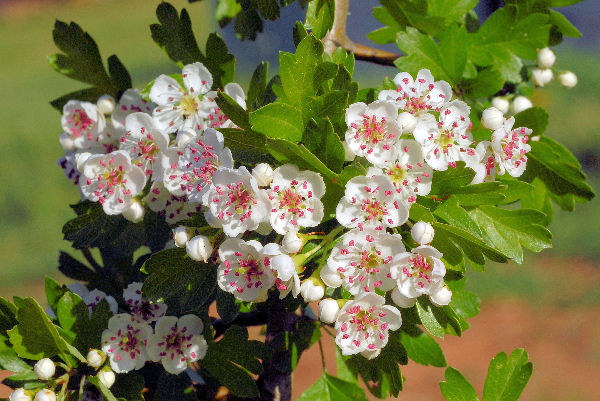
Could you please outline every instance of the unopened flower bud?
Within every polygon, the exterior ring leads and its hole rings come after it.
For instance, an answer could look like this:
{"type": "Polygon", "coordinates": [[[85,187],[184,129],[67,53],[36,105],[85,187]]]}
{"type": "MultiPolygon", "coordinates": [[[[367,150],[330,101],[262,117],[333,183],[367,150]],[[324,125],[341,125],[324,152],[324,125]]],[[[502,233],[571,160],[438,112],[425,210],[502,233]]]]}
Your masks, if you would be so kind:
{"type": "Polygon", "coordinates": [[[340,287],[342,283],[342,278],[341,278],[339,273],[338,272],[325,269],[323,269],[320,274],[321,280],[328,286],[334,288],[340,287]]]}
{"type": "Polygon", "coordinates": [[[500,128],[503,124],[505,119],[503,112],[498,109],[494,107],[491,107],[484,110],[482,116],[482,122],[483,126],[491,130],[496,130],[500,128]]]}
{"type": "Polygon", "coordinates": [[[421,245],[429,244],[433,241],[435,232],[431,224],[423,221],[419,221],[415,223],[411,230],[411,234],[414,240],[421,245]]]}
{"type": "Polygon", "coordinates": [[[417,123],[417,120],[411,113],[407,112],[403,112],[398,115],[397,121],[398,125],[402,128],[402,133],[409,133],[413,131],[416,127],[417,123]]]}
{"type": "Polygon", "coordinates": [[[172,230],[173,234],[173,238],[176,246],[180,248],[186,247],[186,245],[190,238],[189,233],[186,227],[182,226],[180,226],[172,230]]]}
{"type": "Polygon", "coordinates": [[[129,208],[125,210],[122,214],[124,218],[133,223],[138,223],[142,221],[145,215],[145,211],[144,207],[139,200],[134,198],[129,208]]]}
{"type": "Polygon", "coordinates": [[[34,399],[34,401],[56,401],[56,394],[52,391],[48,389],[43,389],[39,391],[38,391],[34,399]]]}
{"type": "Polygon", "coordinates": [[[61,146],[66,152],[73,151],[75,148],[75,143],[71,135],[70,135],[66,133],[62,133],[59,137],[59,142],[61,146]]]}
{"type": "Polygon", "coordinates": [[[337,315],[340,309],[338,302],[333,299],[329,298],[321,300],[318,306],[319,318],[322,322],[327,323],[335,323],[337,315]]]}
{"type": "Polygon", "coordinates": [[[572,88],[577,85],[578,81],[577,77],[573,72],[569,71],[565,71],[558,75],[558,80],[561,85],[566,88],[572,88]]]}
{"type": "Polygon", "coordinates": [[[194,260],[199,261],[207,262],[208,258],[209,258],[213,251],[213,247],[209,239],[205,236],[201,235],[197,235],[192,238],[187,242],[186,246],[186,250],[189,257],[194,260]]]}
{"type": "Polygon", "coordinates": [[[554,64],[556,60],[556,56],[554,52],[547,47],[538,51],[537,58],[538,66],[543,69],[547,69],[552,67],[554,64]]]}
{"type": "Polygon", "coordinates": [[[342,142],[344,149],[344,159],[346,162],[350,162],[354,160],[356,156],[346,141],[342,141],[342,142]]]}
{"type": "Polygon", "coordinates": [[[31,396],[27,394],[23,388],[18,388],[11,393],[9,397],[9,401],[30,401],[32,400],[31,396]]]}
{"type": "Polygon", "coordinates": [[[516,114],[529,108],[533,107],[533,105],[529,99],[527,97],[523,96],[517,96],[513,101],[511,105],[511,107],[513,114],[516,114]]]}
{"type": "Polygon", "coordinates": [[[77,153],[75,157],[76,165],[77,169],[82,172],[82,168],[85,163],[90,156],[92,156],[93,155],[89,152],[80,152],[82,153],[77,153]]]}
{"type": "Polygon", "coordinates": [[[430,299],[433,304],[437,306],[444,306],[449,304],[451,300],[452,292],[445,286],[443,286],[440,290],[435,293],[430,295],[430,299]]]}
{"type": "Polygon", "coordinates": [[[102,351],[95,349],[91,349],[88,353],[86,358],[87,362],[88,365],[96,369],[100,367],[104,362],[106,358],[106,356],[102,351]]]}
{"type": "Polygon", "coordinates": [[[112,370],[108,369],[104,370],[104,369],[99,372],[98,372],[97,376],[101,383],[108,388],[110,388],[114,383],[116,379],[115,373],[112,370]]]}
{"type": "Polygon", "coordinates": [[[300,238],[296,232],[290,231],[284,235],[282,242],[282,247],[284,251],[290,254],[299,252],[302,248],[305,242],[300,238]]]}
{"type": "Polygon", "coordinates": [[[51,359],[47,358],[43,358],[37,362],[34,366],[34,371],[37,376],[40,380],[45,381],[54,376],[56,368],[54,363],[51,359]]]}
{"type": "Polygon", "coordinates": [[[509,101],[504,98],[500,97],[494,97],[491,102],[491,105],[499,110],[504,114],[505,114],[509,111],[510,103],[509,101]]]}
{"type": "Polygon", "coordinates": [[[533,69],[531,75],[532,80],[536,86],[541,87],[542,87],[551,82],[553,78],[553,74],[551,69],[533,69]]]}
{"type": "Polygon", "coordinates": [[[273,179],[273,168],[269,164],[265,163],[258,163],[252,171],[252,175],[256,180],[259,186],[269,186],[273,179]]]}
{"type": "Polygon", "coordinates": [[[324,296],[325,290],[324,286],[318,281],[314,278],[309,278],[302,283],[300,287],[300,293],[303,298],[306,302],[314,302],[320,300],[324,296]]]}
{"type": "Polygon", "coordinates": [[[100,97],[97,101],[97,106],[99,110],[102,114],[110,114],[114,111],[116,104],[115,100],[112,96],[105,94],[100,97]]]}

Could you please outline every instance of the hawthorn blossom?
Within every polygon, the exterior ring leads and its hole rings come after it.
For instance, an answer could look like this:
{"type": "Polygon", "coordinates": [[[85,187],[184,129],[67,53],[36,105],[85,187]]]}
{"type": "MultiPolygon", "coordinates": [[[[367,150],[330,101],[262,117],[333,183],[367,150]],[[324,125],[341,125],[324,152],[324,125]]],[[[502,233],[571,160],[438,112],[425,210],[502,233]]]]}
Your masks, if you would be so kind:
{"type": "Polygon", "coordinates": [[[338,313],[335,322],[336,335],[335,342],[340,348],[343,355],[351,355],[361,353],[369,359],[377,356],[380,350],[387,344],[390,330],[394,331],[400,328],[402,323],[401,314],[395,306],[385,305],[385,298],[374,293],[366,293],[346,303],[338,313]]]}
{"type": "Polygon", "coordinates": [[[228,168],[221,168],[214,173],[209,191],[204,194],[203,203],[209,210],[204,214],[211,227],[221,227],[227,236],[235,237],[248,230],[255,230],[261,222],[268,218],[268,214],[271,209],[271,203],[265,190],[260,190],[255,179],[243,165],[236,170],[228,168]]]}
{"type": "Polygon", "coordinates": [[[404,202],[398,199],[393,185],[386,175],[375,175],[371,177],[363,176],[355,176],[347,182],[344,196],[340,201],[336,209],[336,218],[341,225],[350,228],[372,227],[376,230],[382,230],[386,227],[396,227],[404,223],[408,218],[408,207],[404,202]]]}
{"type": "Polygon", "coordinates": [[[79,183],[81,191],[86,199],[101,203],[106,214],[113,215],[121,213],[129,208],[133,197],[142,191],[146,181],[146,177],[142,169],[132,164],[130,156],[124,151],[115,151],[105,155],[99,154],[90,156],[81,167],[81,177],[79,183]]]}
{"type": "Polygon", "coordinates": [[[497,164],[491,142],[487,141],[482,141],[477,144],[475,149],[471,148],[467,148],[463,158],[467,166],[475,171],[475,175],[471,183],[472,184],[477,184],[490,181],[494,181],[497,173],[497,164]]]}
{"type": "Polygon", "coordinates": [[[434,117],[430,116],[419,121],[413,133],[415,139],[421,144],[425,160],[429,166],[435,170],[446,170],[450,167],[456,167],[456,162],[462,159],[463,155],[466,150],[472,143],[472,137],[469,131],[471,124],[469,117],[470,108],[467,104],[459,100],[454,100],[441,109],[438,123],[434,117]]]}
{"type": "MultiPolygon", "coordinates": [[[[217,91],[209,91],[204,96],[204,98],[199,107],[203,110],[206,115],[204,128],[212,128],[216,129],[221,128],[238,128],[222,111],[217,104],[215,100],[218,95],[217,91]]],[[[246,97],[243,89],[238,83],[227,83],[223,89],[223,92],[233,98],[241,108],[246,109],[246,97]]]]}
{"type": "Polygon", "coordinates": [[[267,193],[272,205],[270,220],[271,225],[277,233],[284,234],[297,231],[302,227],[313,227],[318,225],[323,217],[323,205],[320,199],[325,193],[325,184],[320,174],[310,171],[299,171],[295,165],[287,164],[277,168],[273,172],[273,180],[267,193]]]}
{"type": "Polygon", "coordinates": [[[188,363],[195,362],[205,357],[208,347],[207,343],[202,335],[204,327],[202,320],[198,317],[189,313],[179,318],[172,316],[167,316],[158,321],[155,328],[155,334],[148,339],[147,348],[147,352],[150,360],[157,362],[161,362],[166,371],[172,374],[178,374],[184,371],[188,367],[188,363]]]}
{"type": "MultiPolygon", "coordinates": [[[[436,249],[427,245],[422,245],[409,252],[405,252],[396,254],[393,259],[390,268],[392,278],[396,279],[397,291],[400,295],[406,299],[406,303],[413,304],[417,297],[424,294],[429,295],[437,293],[442,287],[444,283],[443,279],[446,272],[445,265],[441,260],[442,254],[436,249]]],[[[406,307],[404,304],[399,306],[406,307]]]]}
{"type": "Polygon", "coordinates": [[[452,90],[450,85],[445,80],[435,81],[431,73],[428,69],[419,70],[415,79],[407,72],[398,73],[392,81],[397,85],[397,90],[385,90],[380,92],[378,96],[378,100],[389,102],[395,106],[400,111],[405,111],[415,116],[418,120],[427,115],[429,111],[440,111],[450,100],[452,96],[452,90]]]}
{"type": "Polygon", "coordinates": [[[355,155],[364,157],[370,162],[378,166],[383,163],[392,158],[394,154],[393,146],[402,134],[402,130],[396,121],[397,117],[397,113],[393,105],[389,103],[381,101],[377,101],[367,105],[361,102],[350,105],[346,110],[345,119],[348,129],[345,135],[345,140],[348,146],[355,155]]]}
{"type": "Polygon", "coordinates": [[[133,113],[143,113],[151,115],[156,105],[143,99],[139,94],[138,89],[127,89],[120,98],[111,116],[111,120],[114,127],[120,130],[124,130],[127,116],[133,113]]]}
{"type": "Polygon", "coordinates": [[[148,194],[144,197],[144,201],[152,211],[165,216],[165,219],[168,224],[173,224],[185,219],[191,218],[196,213],[201,211],[201,204],[193,204],[189,202],[186,195],[178,196],[172,194],[164,187],[163,182],[154,182],[148,194]]]}
{"type": "Polygon", "coordinates": [[[66,152],[65,156],[62,157],[57,160],[57,165],[62,169],[65,176],[69,181],[78,186],[80,177],[81,174],[77,168],[76,161],[76,152],[66,152]]]}
{"type": "Polygon", "coordinates": [[[377,288],[383,291],[391,290],[396,285],[395,280],[391,278],[389,266],[394,254],[405,251],[401,237],[369,228],[362,229],[354,229],[345,234],[340,242],[333,248],[325,266],[323,268],[321,278],[330,287],[337,287],[337,280],[333,281],[328,279],[328,275],[337,272],[342,280],[341,286],[353,295],[372,292],[377,288]]]}
{"type": "Polygon", "coordinates": [[[393,184],[394,188],[401,199],[411,204],[416,201],[416,195],[423,196],[430,193],[432,181],[432,169],[425,163],[420,144],[413,140],[403,139],[396,143],[397,154],[383,169],[372,167],[367,170],[367,176],[385,174],[393,184]]]}
{"type": "Polygon", "coordinates": [[[73,140],[73,146],[77,149],[87,149],[90,145],[97,141],[106,126],[105,118],[96,105],[89,102],[85,102],[76,100],[69,100],[63,107],[63,113],[61,118],[62,130],[73,140]]]}
{"type": "Polygon", "coordinates": [[[514,117],[509,118],[511,119],[506,120],[502,127],[493,132],[491,139],[491,147],[494,153],[495,158],[498,164],[497,166],[500,176],[506,172],[513,177],[518,177],[522,175],[526,168],[527,158],[527,153],[531,150],[531,146],[527,143],[532,132],[531,129],[523,127],[512,129],[515,121],[514,117]]]}
{"type": "Polygon", "coordinates": [[[143,283],[139,282],[132,282],[123,292],[123,296],[125,303],[129,306],[132,318],[134,320],[141,323],[145,322],[150,323],[157,321],[165,315],[167,309],[167,305],[161,302],[152,303],[148,300],[142,297],[142,287],[143,283]]]}
{"type": "Polygon", "coordinates": [[[150,91],[149,98],[158,105],[152,112],[158,127],[169,132],[174,132],[181,128],[192,128],[200,130],[204,129],[205,119],[208,115],[206,111],[200,108],[202,98],[211,88],[213,81],[212,75],[202,63],[198,62],[183,66],[182,73],[183,87],[173,78],[166,75],[160,75],[155,81],[150,91]]]}
{"type": "Polygon", "coordinates": [[[118,306],[116,301],[113,296],[108,295],[104,292],[97,289],[93,289],[92,291],[87,291],[87,287],[82,286],[84,289],[79,294],[88,308],[89,313],[90,317],[96,307],[102,300],[106,300],[109,306],[110,311],[114,314],[116,314],[118,310],[118,306]]]}
{"type": "Polygon", "coordinates": [[[128,152],[134,164],[143,169],[147,177],[153,175],[154,180],[162,180],[162,169],[160,168],[161,156],[161,152],[168,148],[169,140],[168,135],[161,130],[157,128],[152,117],[147,114],[138,112],[127,115],[125,122],[125,131],[123,135],[120,139],[120,149],[128,152]]]}
{"type": "Polygon", "coordinates": [[[123,313],[114,316],[109,319],[108,328],[102,332],[102,350],[108,357],[112,370],[118,373],[124,373],[142,368],[148,359],[146,348],[147,341],[152,335],[152,329],[147,323],[140,323],[132,319],[131,315],[123,313]]]}

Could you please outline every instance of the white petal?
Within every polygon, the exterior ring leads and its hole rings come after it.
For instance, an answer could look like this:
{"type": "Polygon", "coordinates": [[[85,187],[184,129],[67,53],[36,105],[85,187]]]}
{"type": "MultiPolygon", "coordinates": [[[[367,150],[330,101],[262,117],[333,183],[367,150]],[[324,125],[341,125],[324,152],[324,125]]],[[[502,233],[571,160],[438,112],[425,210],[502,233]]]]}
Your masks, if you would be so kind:
{"type": "Polygon", "coordinates": [[[166,75],[161,75],[157,78],[156,78],[150,92],[149,96],[152,101],[162,106],[173,104],[179,101],[182,97],[182,90],[180,84],[173,78],[166,75]]]}
{"type": "Polygon", "coordinates": [[[185,85],[191,94],[197,95],[200,94],[204,94],[208,92],[212,86],[213,80],[212,76],[206,67],[200,62],[189,64],[183,67],[182,72],[182,77],[185,85]]]}

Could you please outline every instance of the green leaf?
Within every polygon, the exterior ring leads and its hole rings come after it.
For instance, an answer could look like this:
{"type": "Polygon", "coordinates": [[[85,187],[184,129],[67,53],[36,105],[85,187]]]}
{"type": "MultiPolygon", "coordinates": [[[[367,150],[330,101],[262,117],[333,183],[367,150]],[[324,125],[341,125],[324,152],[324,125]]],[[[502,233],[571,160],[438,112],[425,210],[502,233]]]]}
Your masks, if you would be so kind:
{"type": "Polygon", "coordinates": [[[97,387],[106,401],[117,401],[117,399],[112,393],[100,380],[97,376],[88,376],[88,381],[96,387],[97,387]]]}
{"type": "Polygon", "coordinates": [[[450,1],[446,0],[428,0],[428,11],[430,15],[443,17],[448,20],[462,22],[465,15],[477,5],[478,0],[454,0],[450,1]]]}
{"type": "Polygon", "coordinates": [[[421,322],[427,331],[432,335],[441,338],[443,338],[445,334],[461,335],[462,329],[458,317],[451,307],[447,306],[443,307],[436,307],[423,297],[420,297],[416,304],[416,309],[421,322]]]}
{"type": "Polygon", "coordinates": [[[431,337],[415,326],[402,327],[401,340],[402,344],[406,350],[408,357],[417,363],[427,366],[446,367],[446,361],[442,350],[438,343],[431,337]]]}
{"type": "Polygon", "coordinates": [[[68,290],[68,289],[61,285],[54,279],[46,275],[45,280],[45,292],[48,305],[52,310],[56,314],[57,304],[60,299],[68,290]]]}
{"type": "Polygon", "coordinates": [[[11,303],[4,298],[0,297],[0,339],[5,335],[7,331],[13,328],[18,322],[16,316],[17,308],[11,303]]]}
{"type": "Polygon", "coordinates": [[[258,103],[255,108],[255,102],[259,102],[263,97],[265,93],[267,86],[268,72],[269,66],[268,62],[263,62],[258,65],[253,74],[251,79],[247,97],[247,105],[250,110],[254,110],[258,108],[258,103]]]}
{"type": "Polygon", "coordinates": [[[564,36],[573,37],[581,37],[582,35],[580,31],[562,14],[554,10],[549,10],[550,19],[550,23],[558,28],[558,29],[564,36]]]}
{"type": "Polygon", "coordinates": [[[84,264],[80,262],[64,251],[60,251],[59,258],[59,264],[58,268],[61,273],[70,278],[76,280],[88,282],[93,281],[96,275],[96,273],[84,264]]]}
{"type": "Polygon", "coordinates": [[[213,89],[224,88],[226,84],[231,82],[234,80],[235,70],[235,57],[231,54],[229,52],[225,42],[217,33],[210,33],[207,39],[206,46],[206,57],[200,59],[211,73],[213,77],[213,89]]]}
{"type": "Polygon", "coordinates": [[[551,7],[564,7],[576,4],[584,0],[550,0],[550,3],[551,7]]]}
{"type": "Polygon", "coordinates": [[[111,392],[118,398],[123,398],[129,401],[144,401],[144,397],[141,395],[144,388],[144,378],[141,374],[130,372],[128,373],[116,375],[116,381],[111,388],[111,392]]]}
{"type": "Polygon", "coordinates": [[[322,376],[298,398],[298,401],[366,401],[367,399],[363,389],[359,387],[357,383],[348,382],[324,372],[322,376]]]}
{"type": "Polygon", "coordinates": [[[530,378],[533,368],[533,364],[528,361],[528,353],[523,349],[515,349],[508,358],[504,351],[496,355],[490,363],[487,376],[484,387],[482,401],[517,401],[530,378]]]}
{"type": "MultiPolygon", "coordinates": [[[[467,58],[466,50],[467,38],[467,32],[465,27],[456,24],[452,24],[445,30],[438,34],[438,47],[445,50],[442,53],[444,62],[443,67],[450,78],[451,76],[452,82],[456,83],[460,81],[466,66],[467,58]]],[[[444,3],[450,5],[453,9],[451,2],[444,1],[444,3]]]]}
{"type": "Polygon", "coordinates": [[[202,61],[203,57],[202,53],[199,48],[192,30],[191,20],[187,11],[183,8],[180,15],[172,5],[163,1],[157,6],[156,13],[159,23],[150,25],[153,40],[166,52],[169,57],[181,67],[194,62],[202,61]]]}
{"type": "Polygon", "coordinates": [[[257,358],[264,359],[270,353],[262,342],[253,340],[248,340],[248,334],[247,329],[239,326],[232,326],[225,333],[223,337],[220,341],[210,344],[205,358],[197,362],[223,385],[229,389],[232,393],[240,397],[258,397],[259,392],[255,382],[250,373],[259,375],[262,371],[262,366],[257,358]]]}
{"type": "Polygon", "coordinates": [[[237,15],[242,9],[240,5],[234,0],[220,0],[217,2],[217,6],[215,10],[215,16],[218,22],[219,21],[221,26],[225,26],[220,22],[225,22],[232,19],[237,16],[237,15]]]}
{"type": "Polygon", "coordinates": [[[544,227],[545,215],[535,210],[528,209],[510,210],[503,209],[493,206],[483,205],[468,212],[477,223],[482,230],[484,238],[503,254],[512,259],[518,263],[522,263],[523,259],[523,251],[522,247],[534,252],[539,252],[544,249],[551,247],[552,234],[544,227]]]}
{"type": "Polygon", "coordinates": [[[331,29],[333,22],[335,5],[333,0],[313,0],[308,5],[306,13],[306,18],[305,27],[311,30],[314,35],[319,39],[323,38],[327,32],[331,29]]]}
{"type": "Polygon", "coordinates": [[[515,115],[515,122],[514,127],[525,127],[529,128],[533,130],[532,136],[539,135],[543,134],[548,126],[549,116],[547,112],[543,108],[539,107],[532,107],[515,115]]]}
{"type": "Polygon", "coordinates": [[[468,319],[476,316],[479,312],[480,301],[478,296],[471,292],[463,290],[455,290],[449,283],[449,287],[451,287],[452,293],[452,299],[450,305],[455,311],[458,315],[464,319],[468,319]]]}
{"type": "Polygon", "coordinates": [[[403,1],[401,2],[393,0],[380,0],[381,4],[386,7],[392,17],[400,27],[413,26],[419,30],[430,35],[434,35],[445,28],[447,22],[445,18],[428,13],[427,5],[427,1],[403,1]]]}
{"type": "Polygon", "coordinates": [[[462,188],[469,186],[470,183],[475,175],[475,172],[471,169],[466,167],[464,162],[459,161],[456,168],[450,168],[444,171],[434,171],[432,179],[432,183],[431,194],[438,195],[443,197],[458,193],[464,189],[462,188]]]}
{"type": "Polygon", "coordinates": [[[544,222],[545,227],[549,225],[553,218],[553,210],[550,193],[543,182],[539,178],[535,178],[532,183],[535,189],[529,192],[529,194],[521,198],[521,207],[528,209],[534,209],[540,211],[546,215],[544,222]]]}
{"type": "Polygon", "coordinates": [[[332,171],[318,158],[303,145],[299,145],[284,139],[267,139],[267,149],[275,159],[282,163],[292,163],[302,168],[311,170],[320,173],[326,181],[326,185],[334,179],[337,183],[338,176],[332,171]]]}
{"type": "Polygon", "coordinates": [[[156,387],[156,391],[151,401],[195,401],[194,392],[190,391],[192,384],[189,378],[186,374],[174,375],[164,372],[158,377],[158,381],[156,387]]]}
{"type": "Polygon", "coordinates": [[[280,52],[279,59],[279,72],[284,91],[289,103],[300,108],[305,99],[316,94],[315,89],[313,85],[315,73],[318,65],[322,62],[323,46],[320,40],[311,35],[307,35],[298,45],[295,55],[290,53],[280,52]]]}
{"type": "Polygon", "coordinates": [[[459,371],[451,367],[448,367],[445,372],[445,381],[440,382],[440,388],[443,396],[446,401],[479,401],[474,388],[459,371]]]}
{"type": "Polygon", "coordinates": [[[86,201],[81,203],[82,213],[75,218],[65,223],[62,230],[65,240],[72,242],[72,246],[77,249],[81,249],[89,247],[100,247],[105,246],[115,240],[119,235],[125,231],[125,227],[129,224],[122,216],[109,216],[104,213],[100,204],[86,201]]]}
{"type": "Polygon", "coordinates": [[[232,98],[224,92],[219,91],[215,101],[224,114],[235,124],[239,127],[245,130],[251,131],[252,130],[249,119],[249,113],[232,98]]]}
{"type": "Polygon", "coordinates": [[[381,44],[393,43],[396,39],[396,33],[404,29],[405,25],[401,25],[394,19],[386,8],[382,7],[373,7],[373,15],[378,21],[382,22],[385,26],[367,34],[368,39],[376,43],[381,44]]]}
{"type": "Polygon", "coordinates": [[[267,105],[257,110],[250,113],[250,122],[254,130],[264,134],[269,138],[282,139],[286,139],[295,142],[300,142],[304,128],[301,111],[291,105],[279,102],[275,102],[267,105]]]}
{"type": "Polygon", "coordinates": [[[256,0],[256,4],[259,11],[261,15],[264,19],[275,20],[280,17],[280,8],[279,4],[277,0],[256,0]]]}
{"type": "Polygon", "coordinates": [[[337,376],[342,380],[356,384],[358,381],[356,374],[351,371],[346,364],[343,356],[342,356],[340,348],[336,346],[335,348],[336,360],[336,366],[337,376]]]}
{"type": "Polygon", "coordinates": [[[0,367],[5,370],[18,374],[23,373],[27,373],[32,371],[32,367],[24,361],[17,356],[16,352],[13,349],[8,348],[0,350],[0,367]]]}
{"type": "Polygon", "coordinates": [[[339,137],[335,132],[330,120],[326,118],[321,120],[318,126],[314,123],[310,124],[304,136],[303,141],[309,150],[324,163],[327,167],[336,172],[341,172],[344,162],[344,147],[339,137]]]}
{"type": "MultiPolygon", "coordinates": [[[[492,68],[486,68],[476,73],[478,74],[474,79],[465,80],[461,82],[461,86],[464,91],[466,96],[476,99],[482,98],[486,98],[495,94],[503,88],[505,80],[502,74],[499,70],[492,68]]],[[[489,136],[489,131],[487,133],[489,136]]]]}

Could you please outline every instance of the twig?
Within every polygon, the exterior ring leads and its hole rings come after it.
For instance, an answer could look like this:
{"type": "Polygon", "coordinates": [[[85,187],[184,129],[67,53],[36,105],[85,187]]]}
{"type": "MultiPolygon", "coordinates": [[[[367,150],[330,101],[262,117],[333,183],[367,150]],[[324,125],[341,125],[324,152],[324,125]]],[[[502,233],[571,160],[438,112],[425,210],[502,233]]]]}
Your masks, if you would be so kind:
{"type": "Polygon", "coordinates": [[[332,54],[337,47],[341,47],[348,51],[352,52],[357,60],[361,60],[370,62],[381,65],[394,66],[394,61],[401,56],[401,55],[363,45],[354,42],[346,35],[346,26],[349,4],[349,0],[335,0],[335,9],[333,25],[331,29],[323,39],[325,50],[328,54],[332,54]]]}
{"type": "Polygon", "coordinates": [[[324,373],[325,372],[327,372],[325,358],[322,342],[322,340],[323,339],[319,338],[318,343],[319,343],[319,347],[321,358],[322,365],[324,373]]]}

